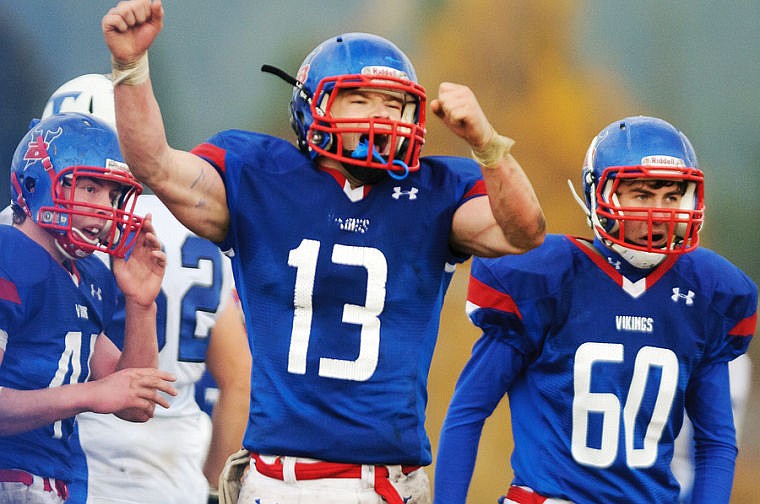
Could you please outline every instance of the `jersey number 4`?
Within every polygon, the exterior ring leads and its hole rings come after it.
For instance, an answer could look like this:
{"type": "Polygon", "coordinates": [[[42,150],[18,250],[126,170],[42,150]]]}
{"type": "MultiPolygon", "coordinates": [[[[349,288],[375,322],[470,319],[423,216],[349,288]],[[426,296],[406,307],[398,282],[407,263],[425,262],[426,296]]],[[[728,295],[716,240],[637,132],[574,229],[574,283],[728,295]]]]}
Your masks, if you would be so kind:
{"type": "MultiPolygon", "coordinates": [[[[361,325],[360,346],[358,356],[355,360],[346,360],[322,357],[319,362],[318,376],[347,380],[366,381],[374,374],[378,363],[380,339],[380,315],[384,309],[388,268],[385,256],[377,249],[336,244],[333,248],[331,259],[333,263],[364,268],[366,272],[367,282],[365,305],[345,304],[342,316],[342,323],[361,325]]],[[[305,374],[309,341],[311,331],[313,308],[313,293],[320,242],[304,238],[297,248],[290,250],[288,265],[297,269],[294,297],[294,317],[288,359],[288,372],[295,374],[305,374]]]]}
{"type": "MultiPolygon", "coordinates": [[[[68,331],[65,336],[65,348],[59,359],[56,373],[48,386],[51,388],[74,383],[79,383],[84,370],[86,374],[81,382],[87,381],[89,377],[89,368],[83,369],[82,362],[82,355],[83,335],[80,331],[68,331]]],[[[53,439],[60,439],[64,437],[63,428],[63,421],[59,420],[53,423],[53,439]]],[[[89,347],[89,353],[84,356],[89,360],[93,352],[97,334],[92,334],[87,342],[89,347]]]]}
{"type": "MultiPolygon", "coordinates": [[[[629,467],[644,468],[652,466],[657,459],[658,445],[670,411],[677,387],[679,369],[677,357],[671,350],[648,346],[640,349],[635,358],[634,369],[625,404],[622,407],[622,423],[624,432],[626,461],[629,467]],[[659,387],[653,409],[643,437],[643,446],[639,448],[634,446],[635,425],[641,408],[650,370],[654,367],[661,369],[659,387]]],[[[622,363],[624,357],[623,344],[586,342],[579,347],[575,355],[573,415],[571,443],[572,454],[577,463],[602,468],[609,467],[617,459],[621,422],[621,402],[615,394],[591,392],[591,373],[595,364],[606,363],[622,363]],[[589,418],[591,414],[602,415],[601,442],[599,447],[588,447],[589,418]]]]}

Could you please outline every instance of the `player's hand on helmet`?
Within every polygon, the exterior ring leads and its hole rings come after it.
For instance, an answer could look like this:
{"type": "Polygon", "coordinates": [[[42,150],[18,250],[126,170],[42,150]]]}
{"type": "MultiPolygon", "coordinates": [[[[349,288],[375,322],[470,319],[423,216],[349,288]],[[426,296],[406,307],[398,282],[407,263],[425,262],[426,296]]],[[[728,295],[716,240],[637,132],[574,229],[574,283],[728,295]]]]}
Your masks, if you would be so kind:
{"type": "Polygon", "coordinates": [[[487,143],[494,134],[494,130],[484,113],[472,90],[467,86],[454,83],[444,82],[439,85],[439,93],[437,98],[431,101],[431,109],[434,114],[439,117],[450,130],[458,136],[464,139],[474,149],[480,148],[487,143]]]}
{"type": "Polygon", "coordinates": [[[100,379],[91,382],[93,392],[89,394],[92,404],[89,409],[97,413],[114,413],[122,419],[137,422],[143,422],[153,417],[155,406],[159,405],[165,408],[170,407],[167,399],[161,392],[174,396],[178,393],[171,383],[176,379],[171,373],[153,368],[129,368],[117,371],[100,379]]]}
{"type": "Polygon", "coordinates": [[[151,306],[160,290],[166,266],[167,259],[152,224],[152,217],[149,213],[145,218],[143,227],[131,252],[128,259],[114,258],[112,268],[119,287],[127,300],[143,306],[151,306]]]}
{"type": "Polygon", "coordinates": [[[162,28],[164,11],[160,0],[130,0],[119,2],[116,6],[110,9],[102,19],[102,29],[105,40],[114,59],[121,63],[130,63],[136,60],[146,52],[162,28]]]}

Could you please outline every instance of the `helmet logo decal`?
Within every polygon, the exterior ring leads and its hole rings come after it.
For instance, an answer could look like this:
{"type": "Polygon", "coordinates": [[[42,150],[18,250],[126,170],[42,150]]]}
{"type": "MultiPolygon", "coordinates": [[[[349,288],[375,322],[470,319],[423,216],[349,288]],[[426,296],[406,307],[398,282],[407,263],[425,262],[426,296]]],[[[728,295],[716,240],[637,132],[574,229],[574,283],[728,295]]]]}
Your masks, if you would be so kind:
{"type": "Polygon", "coordinates": [[[129,169],[127,164],[123,162],[107,158],[105,165],[106,169],[110,171],[114,171],[129,172],[129,169]]]}
{"type": "Polygon", "coordinates": [[[53,169],[48,150],[52,142],[61,135],[63,131],[61,127],[54,131],[46,130],[44,140],[42,135],[38,135],[29,142],[28,149],[24,155],[24,159],[27,167],[37,161],[41,162],[46,171],[50,171],[53,169]]]}
{"type": "Polygon", "coordinates": [[[371,76],[376,77],[390,77],[400,79],[409,80],[408,75],[404,71],[396,69],[391,67],[381,66],[366,66],[361,69],[361,75],[371,76]]]}
{"type": "Polygon", "coordinates": [[[52,113],[58,113],[70,111],[80,111],[76,108],[78,99],[84,93],[81,91],[72,91],[51,96],[50,100],[52,103],[52,113]]]}
{"type": "Polygon", "coordinates": [[[299,68],[299,69],[296,75],[296,80],[301,83],[303,84],[307,80],[309,72],[310,66],[310,64],[306,64],[299,68]]]}
{"type": "Polygon", "coordinates": [[[665,155],[653,155],[642,158],[641,163],[642,166],[658,166],[681,167],[687,166],[683,159],[677,157],[665,155]]]}

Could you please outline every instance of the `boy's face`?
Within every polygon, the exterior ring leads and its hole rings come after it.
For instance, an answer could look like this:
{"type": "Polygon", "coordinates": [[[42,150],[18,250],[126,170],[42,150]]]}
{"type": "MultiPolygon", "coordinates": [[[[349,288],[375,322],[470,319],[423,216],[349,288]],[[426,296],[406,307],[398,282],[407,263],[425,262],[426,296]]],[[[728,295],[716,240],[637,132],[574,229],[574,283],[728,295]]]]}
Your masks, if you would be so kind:
{"type": "Polygon", "coordinates": [[[624,207],[626,216],[624,234],[624,241],[638,245],[648,246],[651,225],[651,244],[653,248],[662,248],[667,247],[672,236],[673,230],[672,216],[686,219],[687,215],[674,214],[673,210],[681,209],[681,203],[684,193],[684,184],[669,180],[632,179],[634,180],[621,180],[616,192],[620,207],[624,207]],[[662,209],[662,211],[652,211],[651,216],[655,220],[650,219],[650,209],[662,209]],[[640,218],[640,220],[630,220],[631,216],[640,218]],[[640,212],[636,212],[636,208],[642,208],[640,212]]]}
{"type": "Polygon", "coordinates": [[[89,177],[78,177],[74,187],[68,186],[64,183],[64,188],[69,201],[84,203],[88,205],[71,205],[72,212],[71,216],[73,228],[79,230],[83,238],[94,244],[106,237],[112,224],[112,215],[108,209],[115,209],[122,194],[122,186],[113,181],[89,177]],[[101,211],[93,207],[93,206],[102,207],[101,211]],[[98,214],[103,214],[102,218],[98,218],[98,214]],[[73,195],[68,192],[73,190],[73,195]]]}
{"type": "MultiPolygon", "coordinates": [[[[379,119],[397,121],[401,119],[404,106],[403,95],[397,92],[385,92],[381,90],[357,89],[341,89],[330,107],[330,114],[336,118],[379,119]]],[[[390,146],[387,138],[377,134],[387,127],[389,135],[391,131],[390,125],[387,126],[377,122],[374,127],[375,133],[375,148],[382,156],[387,156],[390,146]]],[[[361,133],[343,133],[343,148],[350,151],[354,150],[361,140],[361,133]]],[[[359,126],[348,123],[340,125],[344,128],[348,129],[359,126]]]]}

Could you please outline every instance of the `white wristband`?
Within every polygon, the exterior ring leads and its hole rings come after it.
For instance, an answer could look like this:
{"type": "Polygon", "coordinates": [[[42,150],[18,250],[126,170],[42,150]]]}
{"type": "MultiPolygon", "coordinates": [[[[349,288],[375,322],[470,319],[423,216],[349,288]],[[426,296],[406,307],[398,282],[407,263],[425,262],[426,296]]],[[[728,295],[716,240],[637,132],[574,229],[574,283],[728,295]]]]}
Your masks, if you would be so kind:
{"type": "Polygon", "coordinates": [[[148,80],[149,72],[148,54],[147,51],[135,61],[128,63],[121,63],[117,61],[112,57],[111,59],[112,67],[112,71],[111,76],[114,86],[119,85],[135,86],[143,83],[148,80]]]}
{"type": "Polygon", "coordinates": [[[470,150],[472,157],[482,166],[486,168],[493,168],[500,161],[508,156],[512,147],[515,143],[514,139],[500,135],[494,130],[492,135],[486,144],[479,148],[470,150]]]}

